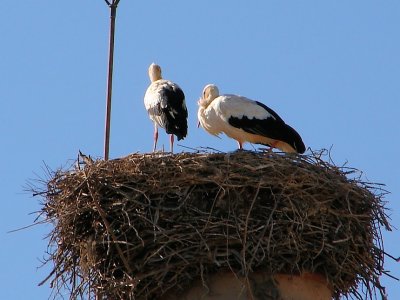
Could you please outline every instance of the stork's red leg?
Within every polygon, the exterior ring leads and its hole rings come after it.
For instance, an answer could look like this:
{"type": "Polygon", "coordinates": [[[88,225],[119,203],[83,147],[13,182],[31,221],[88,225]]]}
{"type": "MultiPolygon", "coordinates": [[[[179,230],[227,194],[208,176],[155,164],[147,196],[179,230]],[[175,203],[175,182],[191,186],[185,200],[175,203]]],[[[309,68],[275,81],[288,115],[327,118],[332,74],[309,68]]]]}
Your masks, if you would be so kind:
{"type": "Polygon", "coordinates": [[[154,137],[153,152],[157,151],[156,150],[156,149],[158,138],[158,127],[155,123],[154,132],[154,137]]]}
{"type": "Polygon", "coordinates": [[[174,136],[172,133],[170,136],[170,150],[172,154],[173,152],[173,148],[174,140],[174,136]]]}
{"type": "Polygon", "coordinates": [[[241,142],[239,141],[237,141],[239,149],[239,150],[243,150],[243,147],[241,142]]]}
{"type": "Polygon", "coordinates": [[[270,154],[275,147],[276,149],[276,147],[279,142],[278,141],[274,141],[276,142],[271,143],[270,147],[268,151],[270,154]]]}

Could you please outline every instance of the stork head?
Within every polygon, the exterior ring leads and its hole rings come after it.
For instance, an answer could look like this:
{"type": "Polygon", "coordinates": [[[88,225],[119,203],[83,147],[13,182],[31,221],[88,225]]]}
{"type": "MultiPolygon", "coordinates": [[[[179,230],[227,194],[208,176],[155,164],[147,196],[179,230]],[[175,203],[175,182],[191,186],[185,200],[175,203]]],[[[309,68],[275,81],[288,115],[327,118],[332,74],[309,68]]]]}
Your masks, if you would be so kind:
{"type": "Polygon", "coordinates": [[[202,96],[199,101],[198,104],[203,107],[207,107],[213,100],[219,96],[219,90],[217,86],[213,84],[209,84],[205,86],[203,90],[202,96]]]}
{"type": "Polygon", "coordinates": [[[158,81],[156,80],[162,79],[161,72],[161,67],[158,65],[154,63],[152,63],[149,67],[148,72],[151,82],[158,81]]]}

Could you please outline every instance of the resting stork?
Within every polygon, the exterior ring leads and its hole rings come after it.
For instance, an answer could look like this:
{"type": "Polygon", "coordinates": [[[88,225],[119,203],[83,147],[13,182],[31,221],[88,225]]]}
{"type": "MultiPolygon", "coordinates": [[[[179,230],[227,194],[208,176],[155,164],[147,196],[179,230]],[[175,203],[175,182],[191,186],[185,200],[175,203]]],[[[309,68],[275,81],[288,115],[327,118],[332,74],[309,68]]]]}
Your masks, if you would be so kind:
{"type": "Polygon", "coordinates": [[[170,134],[170,150],[173,154],[174,135],[176,135],[178,140],[184,139],[186,137],[188,128],[187,123],[188,114],[185,102],[185,96],[181,88],[176,84],[168,80],[162,79],[161,68],[159,65],[152,63],[149,67],[148,72],[151,82],[150,86],[147,89],[144,98],[144,104],[150,118],[154,123],[154,138],[153,153],[156,149],[158,137],[158,127],[164,128],[167,134],[170,134]]]}
{"type": "Polygon", "coordinates": [[[291,127],[285,123],[277,113],[262,103],[241,96],[228,94],[224,95],[220,95],[217,86],[210,84],[205,86],[202,96],[198,102],[199,106],[198,114],[199,124],[208,132],[213,135],[218,136],[221,132],[226,134],[229,137],[237,141],[239,149],[243,149],[243,143],[247,142],[266,145],[272,148],[277,148],[285,152],[294,153],[305,153],[305,146],[299,134],[291,127]]]}

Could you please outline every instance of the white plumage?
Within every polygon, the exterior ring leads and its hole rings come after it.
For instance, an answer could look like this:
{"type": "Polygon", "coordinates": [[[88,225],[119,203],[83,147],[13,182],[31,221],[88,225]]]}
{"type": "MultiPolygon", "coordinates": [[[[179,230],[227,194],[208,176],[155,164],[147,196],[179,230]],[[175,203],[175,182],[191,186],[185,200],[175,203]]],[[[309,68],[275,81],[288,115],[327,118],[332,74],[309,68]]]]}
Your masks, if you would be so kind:
{"type": "Polygon", "coordinates": [[[247,142],[267,145],[273,148],[277,148],[285,152],[293,152],[304,153],[305,147],[300,135],[291,127],[284,122],[272,109],[261,103],[241,96],[228,94],[224,95],[220,95],[217,86],[210,84],[204,88],[202,96],[198,103],[199,105],[198,116],[199,122],[204,129],[211,134],[216,136],[223,133],[238,142],[239,149],[242,149],[243,142],[247,142]]]}
{"type": "Polygon", "coordinates": [[[161,67],[153,63],[152,63],[148,70],[151,83],[146,92],[144,98],[144,104],[150,118],[154,123],[154,140],[153,151],[157,150],[156,149],[158,137],[158,127],[164,128],[169,135],[170,133],[170,151],[173,152],[174,136],[175,134],[179,140],[186,138],[187,132],[187,120],[188,114],[185,101],[185,96],[181,88],[177,84],[170,81],[162,79],[161,72],[161,67]]]}

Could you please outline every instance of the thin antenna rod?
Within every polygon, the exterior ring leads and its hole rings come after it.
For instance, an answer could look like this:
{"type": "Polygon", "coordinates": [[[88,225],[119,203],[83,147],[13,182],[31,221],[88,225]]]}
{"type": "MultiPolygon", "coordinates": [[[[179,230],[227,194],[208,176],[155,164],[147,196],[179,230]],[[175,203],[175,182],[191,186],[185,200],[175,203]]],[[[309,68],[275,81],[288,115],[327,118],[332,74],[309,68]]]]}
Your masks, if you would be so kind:
{"type": "Polygon", "coordinates": [[[111,12],[110,13],[110,26],[109,49],[109,54],[108,71],[107,90],[106,107],[105,128],[104,151],[104,159],[107,160],[109,159],[109,154],[110,132],[111,109],[112,89],[113,71],[114,49],[115,24],[117,6],[120,0],[112,0],[114,1],[104,0],[110,8],[111,12]]]}

